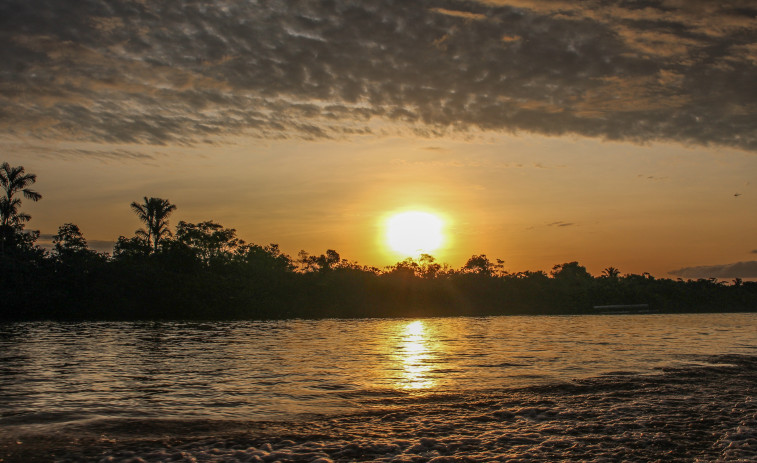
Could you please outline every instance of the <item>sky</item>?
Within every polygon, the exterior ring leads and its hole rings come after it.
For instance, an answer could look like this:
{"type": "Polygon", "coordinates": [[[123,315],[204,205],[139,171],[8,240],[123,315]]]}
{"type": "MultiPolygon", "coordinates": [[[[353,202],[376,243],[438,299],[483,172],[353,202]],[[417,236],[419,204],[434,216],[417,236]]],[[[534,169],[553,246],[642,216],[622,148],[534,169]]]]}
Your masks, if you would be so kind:
{"type": "Polygon", "coordinates": [[[569,1],[553,0],[330,0],[326,1],[178,0],[0,0],[0,159],[36,174],[40,203],[25,201],[22,210],[33,216],[27,228],[40,230],[44,244],[63,222],[77,223],[92,247],[107,251],[119,235],[131,236],[140,225],[128,204],[149,195],[168,199],[178,207],[170,222],[212,220],[237,230],[240,237],[256,244],[276,243],[293,257],[302,249],[314,255],[333,248],[350,261],[382,268],[404,258],[388,249],[383,224],[393,214],[411,209],[433,213],[445,220],[445,242],[433,255],[458,268],[473,254],[502,259],[508,271],[549,270],[556,264],[577,260],[595,275],[612,265],[622,272],[677,278],[757,278],[757,9],[752,0],[569,1]]]}

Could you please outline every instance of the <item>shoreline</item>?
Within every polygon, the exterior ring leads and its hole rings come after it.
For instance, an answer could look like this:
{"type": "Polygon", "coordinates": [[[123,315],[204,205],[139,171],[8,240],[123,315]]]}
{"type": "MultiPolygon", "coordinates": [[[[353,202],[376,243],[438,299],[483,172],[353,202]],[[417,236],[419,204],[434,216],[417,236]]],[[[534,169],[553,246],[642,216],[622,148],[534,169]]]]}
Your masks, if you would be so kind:
{"type": "Polygon", "coordinates": [[[216,322],[259,322],[274,321],[319,320],[391,320],[449,318],[477,318],[542,316],[546,317],[599,316],[625,316],[630,315],[637,316],[713,314],[740,314],[757,313],[757,307],[752,309],[706,310],[698,310],[684,311],[680,310],[630,311],[612,311],[590,312],[583,311],[547,312],[518,312],[474,314],[424,313],[417,315],[367,315],[345,316],[319,316],[305,317],[301,316],[289,317],[243,318],[119,318],[28,318],[5,319],[0,317],[0,324],[25,323],[77,323],[81,322],[102,323],[150,323],[173,322],[193,323],[216,322]]]}

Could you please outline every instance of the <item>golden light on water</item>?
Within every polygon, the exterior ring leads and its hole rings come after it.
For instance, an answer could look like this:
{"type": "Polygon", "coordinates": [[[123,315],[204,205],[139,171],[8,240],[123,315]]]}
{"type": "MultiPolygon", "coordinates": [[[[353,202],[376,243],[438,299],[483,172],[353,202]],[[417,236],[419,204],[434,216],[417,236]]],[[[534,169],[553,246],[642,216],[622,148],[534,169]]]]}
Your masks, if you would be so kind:
{"type": "Polygon", "coordinates": [[[406,325],[404,329],[398,349],[400,357],[400,361],[402,369],[401,388],[406,389],[426,389],[434,386],[435,382],[433,378],[429,376],[432,365],[433,355],[429,347],[429,342],[425,333],[426,328],[422,320],[416,320],[406,325]]]}
{"type": "Polygon", "coordinates": [[[444,242],[444,222],[438,216],[428,212],[414,211],[408,211],[393,215],[386,221],[386,241],[390,248],[398,254],[408,257],[417,257],[425,253],[429,254],[441,247],[444,242]]]}
{"type": "Polygon", "coordinates": [[[405,327],[406,334],[413,336],[422,336],[425,328],[423,323],[420,319],[410,323],[405,327]]]}

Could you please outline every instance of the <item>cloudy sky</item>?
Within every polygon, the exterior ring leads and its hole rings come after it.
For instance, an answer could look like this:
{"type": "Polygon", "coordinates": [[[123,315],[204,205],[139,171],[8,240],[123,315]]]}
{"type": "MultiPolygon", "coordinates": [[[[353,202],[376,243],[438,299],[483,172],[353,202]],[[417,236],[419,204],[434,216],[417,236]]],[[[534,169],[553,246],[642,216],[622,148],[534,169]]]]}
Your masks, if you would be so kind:
{"type": "Polygon", "coordinates": [[[578,259],[594,274],[611,265],[626,273],[650,272],[659,276],[757,277],[757,8],[751,0],[572,1],[550,0],[307,0],[0,0],[0,159],[38,174],[37,189],[45,198],[23,208],[34,217],[28,226],[49,235],[65,222],[77,223],[91,242],[103,246],[140,226],[127,204],[144,196],[166,197],[179,206],[172,220],[216,220],[254,243],[275,242],[294,256],[300,248],[316,254],[333,247],[347,259],[381,267],[399,259],[385,248],[381,223],[394,212],[411,209],[433,212],[447,220],[447,241],[436,257],[458,267],[473,253],[503,259],[510,271],[549,269],[555,264],[578,259]]]}

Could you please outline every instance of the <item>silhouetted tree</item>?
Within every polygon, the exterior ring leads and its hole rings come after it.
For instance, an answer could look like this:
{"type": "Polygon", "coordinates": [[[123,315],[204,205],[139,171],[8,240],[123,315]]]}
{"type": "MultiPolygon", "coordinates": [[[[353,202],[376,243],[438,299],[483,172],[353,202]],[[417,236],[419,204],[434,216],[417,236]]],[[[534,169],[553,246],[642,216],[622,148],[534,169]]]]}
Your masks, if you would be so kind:
{"type": "Polygon", "coordinates": [[[123,236],[119,236],[114,247],[113,257],[117,260],[142,257],[146,256],[151,253],[152,248],[147,240],[140,236],[137,236],[130,238],[123,236]]]}
{"type": "Polygon", "coordinates": [[[25,198],[36,202],[42,198],[41,194],[29,188],[30,185],[36,182],[36,174],[26,174],[23,166],[11,167],[9,163],[5,162],[0,165],[0,185],[3,191],[3,195],[0,199],[0,254],[4,254],[6,247],[29,246],[35,241],[38,234],[22,234],[25,222],[31,219],[29,215],[19,211],[21,200],[16,194],[20,193],[25,198]]]}
{"type": "Polygon", "coordinates": [[[238,252],[240,260],[249,266],[267,271],[284,272],[290,272],[295,269],[291,258],[286,254],[281,252],[277,244],[270,244],[267,246],[262,246],[251,244],[240,246],[238,252]]]}
{"type": "Polygon", "coordinates": [[[60,226],[56,235],[53,236],[54,249],[57,255],[61,255],[77,253],[88,251],[87,243],[78,226],[72,223],[67,223],[60,226]]]}
{"type": "Polygon", "coordinates": [[[303,272],[310,272],[314,270],[315,264],[310,258],[309,253],[304,250],[300,250],[298,253],[298,257],[296,262],[300,265],[300,270],[303,272]]]}
{"type": "Polygon", "coordinates": [[[132,202],[130,206],[137,215],[140,220],[145,223],[147,229],[140,229],[136,231],[137,236],[145,239],[147,243],[153,250],[153,252],[157,252],[159,248],[160,242],[164,237],[171,236],[171,232],[168,228],[168,216],[177,208],[166,199],[151,197],[150,198],[144,197],[144,203],[132,202]]]}
{"type": "Polygon", "coordinates": [[[385,268],[388,270],[384,273],[390,276],[395,277],[409,278],[417,276],[421,273],[421,267],[413,258],[409,257],[401,261],[398,262],[392,266],[385,268]]]}
{"type": "Polygon", "coordinates": [[[85,267],[97,261],[101,262],[105,260],[106,256],[88,248],[87,242],[78,226],[72,223],[67,223],[60,226],[56,235],[53,236],[53,255],[59,262],[74,266],[85,267]]]}
{"type": "Polygon", "coordinates": [[[466,263],[463,267],[463,271],[469,273],[474,273],[482,275],[491,275],[494,266],[484,253],[480,255],[473,255],[466,263]]]}
{"type": "Polygon", "coordinates": [[[339,264],[341,260],[340,255],[337,251],[328,249],[324,257],[324,255],[319,256],[318,262],[322,269],[327,270],[334,268],[335,266],[339,264]]]}
{"type": "Polygon", "coordinates": [[[429,254],[421,254],[418,260],[419,264],[418,272],[421,277],[426,278],[435,278],[441,274],[444,268],[443,266],[436,262],[435,257],[429,254]]]}
{"type": "Polygon", "coordinates": [[[513,274],[512,276],[516,278],[516,279],[537,281],[544,284],[548,279],[548,275],[543,271],[539,270],[537,271],[524,271],[513,274]]]}
{"type": "Polygon", "coordinates": [[[555,290],[555,300],[560,304],[583,311],[591,309],[593,301],[593,289],[595,286],[595,279],[590,275],[584,266],[581,266],[578,262],[575,261],[566,263],[555,265],[551,272],[553,287],[555,290]]]}
{"type": "Polygon", "coordinates": [[[559,264],[554,266],[551,272],[552,277],[558,280],[573,282],[590,281],[593,277],[588,272],[584,266],[579,265],[579,263],[575,261],[567,263],[559,264]]]}
{"type": "Polygon", "coordinates": [[[180,221],[176,229],[176,241],[189,247],[199,259],[206,263],[213,259],[221,257],[231,258],[245,242],[236,237],[236,229],[225,228],[221,225],[211,221],[207,221],[196,224],[180,221]]]}
{"type": "Polygon", "coordinates": [[[300,251],[298,262],[302,264],[304,271],[309,272],[317,271],[320,272],[324,272],[332,270],[338,266],[341,261],[341,257],[337,251],[329,249],[326,253],[319,256],[312,256],[304,251],[300,251]]]}
{"type": "Polygon", "coordinates": [[[603,277],[612,279],[616,279],[618,278],[620,274],[620,270],[614,267],[611,266],[606,268],[602,271],[603,277]]]}
{"type": "Polygon", "coordinates": [[[21,192],[24,198],[37,202],[43,197],[37,192],[27,187],[36,182],[36,174],[25,174],[24,166],[12,167],[6,161],[0,167],[0,185],[3,189],[4,196],[0,200],[0,225],[7,226],[14,226],[22,224],[31,218],[28,214],[20,213],[19,209],[21,202],[20,198],[14,197],[17,193],[21,192]]]}

